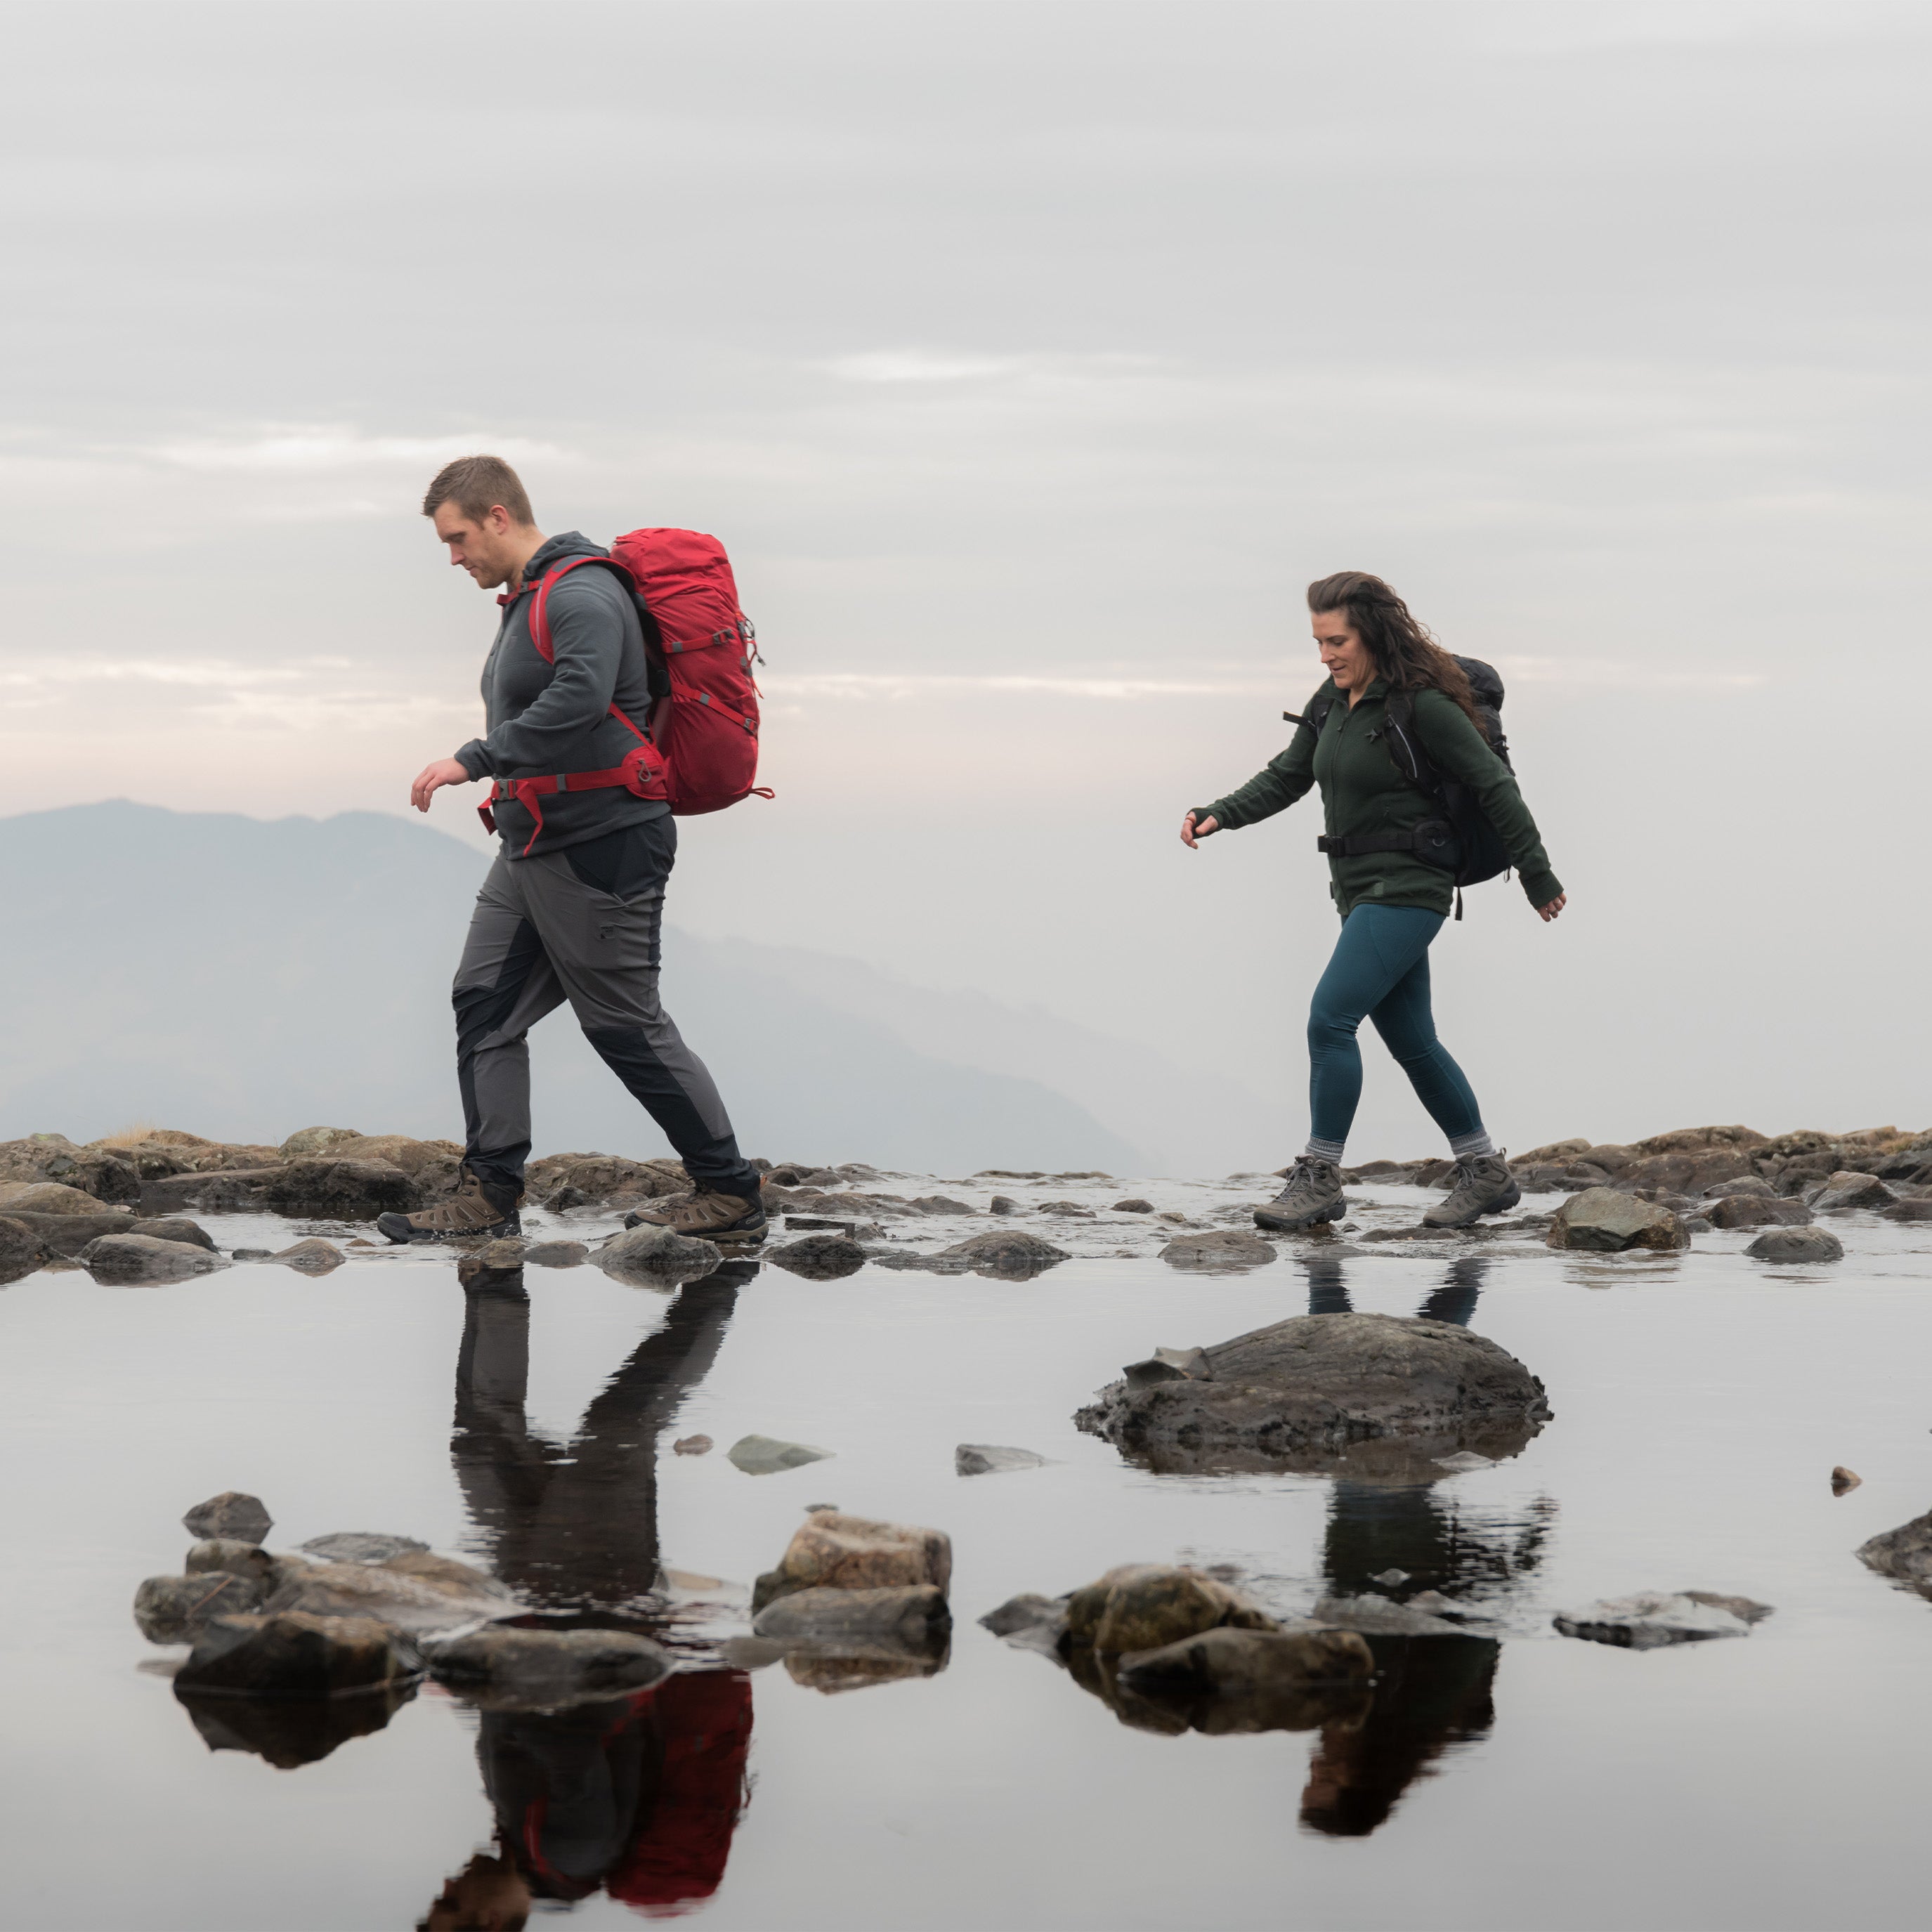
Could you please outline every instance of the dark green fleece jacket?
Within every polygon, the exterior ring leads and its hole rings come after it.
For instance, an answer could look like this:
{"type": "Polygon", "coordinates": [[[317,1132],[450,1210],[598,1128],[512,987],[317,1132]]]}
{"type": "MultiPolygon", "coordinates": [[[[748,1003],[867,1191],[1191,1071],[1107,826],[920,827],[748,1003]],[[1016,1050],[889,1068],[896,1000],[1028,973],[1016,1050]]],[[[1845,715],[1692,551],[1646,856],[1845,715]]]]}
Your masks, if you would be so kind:
{"type": "MultiPolygon", "coordinates": [[[[1332,700],[1320,736],[1304,722],[1288,746],[1244,787],[1197,812],[1229,830],[1252,825],[1288,807],[1317,784],[1322,790],[1328,836],[1340,837],[1405,832],[1440,814],[1439,807],[1400,774],[1382,739],[1388,686],[1379,679],[1371,683],[1353,710],[1332,682],[1326,682],[1310,701],[1332,700]]],[[[1562,892],[1513,776],[1459,706],[1438,691],[1414,693],[1414,734],[1438,772],[1465,786],[1476,798],[1508,850],[1532,907],[1546,904],[1562,892]]],[[[1454,890],[1450,874],[1411,852],[1330,857],[1332,896],[1343,919],[1360,903],[1418,907],[1447,915],[1454,890]]]]}

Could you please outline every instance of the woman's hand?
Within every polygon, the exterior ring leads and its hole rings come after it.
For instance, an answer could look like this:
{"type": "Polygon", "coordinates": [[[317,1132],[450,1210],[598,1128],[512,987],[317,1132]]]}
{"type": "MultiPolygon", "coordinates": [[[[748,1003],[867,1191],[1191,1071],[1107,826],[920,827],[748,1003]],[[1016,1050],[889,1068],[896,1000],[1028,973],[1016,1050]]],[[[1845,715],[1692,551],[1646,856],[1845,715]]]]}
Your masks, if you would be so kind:
{"type": "Polygon", "coordinates": [[[410,802],[419,812],[428,812],[433,794],[442,787],[473,782],[470,774],[457,759],[447,758],[434,762],[424,768],[413,782],[411,790],[410,802]]]}
{"type": "Polygon", "coordinates": [[[1180,834],[1182,842],[1192,850],[1196,848],[1198,838],[1208,836],[1220,829],[1217,820],[1211,814],[1197,819],[1195,812],[1190,811],[1184,818],[1180,834]]]}
{"type": "Polygon", "coordinates": [[[1567,893],[1560,893],[1556,898],[1537,909],[1540,918],[1546,922],[1553,922],[1567,904],[1567,893]]]}

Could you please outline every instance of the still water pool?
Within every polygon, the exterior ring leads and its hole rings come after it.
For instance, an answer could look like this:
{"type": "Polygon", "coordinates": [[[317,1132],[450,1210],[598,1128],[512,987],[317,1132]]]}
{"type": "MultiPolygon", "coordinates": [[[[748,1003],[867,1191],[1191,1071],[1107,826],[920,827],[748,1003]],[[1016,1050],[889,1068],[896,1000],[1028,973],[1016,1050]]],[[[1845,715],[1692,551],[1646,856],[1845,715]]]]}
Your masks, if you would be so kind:
{"type": "MultiPolygon", "coordinates": [[[[1078,1257],[1025,1283],[883,1270],[813,1284],[772,1268],[658,1294],[583,1268],[526,1273],[526,1294],[466,1294],[448,1257],[366,1254],[320,1280],[257,1264],[162,1288],[104,1288],[74,1270],[34,1275],[0,1292],[0,1496],[8,1556],[0,1623],[8,1926],[294,1932],[416,1926],[478,1852],[505,1853],[539,1894],[532,1923],[567,1911],[586,1928],[680,1912],[724,1928],[1907,1927],[1925,1916],[1920,1834],[1932,1784],[1932,1604],[1863,1568],[1855,1546],[1932,1506],[1932,1232],[1844,1218],[1846,1262],[1808,1273],[1763,1268],[1720,1236],[1678,1258],[1585,1259],[1514,1246],[1454,1259],[1389,1251],[1278,1260],[1238,1276],[1178,1274],[1150,1256],[1078,1257]],[[700,1670],[646,1700],[550,1718],[478,1715],[427,1686],[379,1729],[288,1768],[194,1724],[130,1617],[136,1583],[181,1565],[185,1507],[230,1487],[268,1502],[278,1547],[338,1529],[404,1532],[491,1567],[536,1598],[620,1598],[663,1566],[742,1587],[776,1560],[809,1504],[945,1529],[955,1546],[952,1649],[938,1674],[827,1693],[786,1670],[700,1670]],[[1545,1380],[1555,1418],[1514,1460],[1409,1487],[1294,1475],[1151,1476],[1072,1426],[1075,1408],[1151,1347],[1214,1342],[1309,1308],[1403,1313],[1454,1306],[1545,1380]],[[1368,1715],[1306,1732],[1163,1736],[1130,1727],[1050,1660],[997,1641],[975,1619],[1016,1592],[1060,1593],[1122,1562],[1230,1565],[1270,1607],[1292,1614],[1393,1568],[1488,1610],[1501,1635],[1378,1644],[1382,1676],[1368,1715]],[[1749,1637],[1639,1653],[1560,1637],[1551,1613],[1598,1598],[1685,1587],[1746,1594],[1777,1607],[1749,1637]],[[752,1432],[821,1445],[832,1459],[763,1478],[740,1474],[722,1451],[752,1432]],[[1046,1468],[965,1479],[953,1472],[959,1442],[1022,1445],[1054,1459],[1046,1468]],[[675,1455],[672,1440],[702,1432],[715,1451],[675,1455]],[[1864,1480],[1834,1497],[1834,1463],[1864,1480]]],[[[209,1220],[224,1249],[266,1230],[209,1220]]]]}

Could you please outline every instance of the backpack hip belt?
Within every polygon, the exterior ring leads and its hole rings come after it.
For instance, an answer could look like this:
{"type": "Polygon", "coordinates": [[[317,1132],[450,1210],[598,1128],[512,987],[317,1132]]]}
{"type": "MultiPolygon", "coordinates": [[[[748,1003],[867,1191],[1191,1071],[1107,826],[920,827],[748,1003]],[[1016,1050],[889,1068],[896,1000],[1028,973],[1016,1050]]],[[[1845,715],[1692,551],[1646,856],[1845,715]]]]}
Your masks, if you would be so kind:
{"type": "Polygon", "coordinates": [[[1454,826],[1446,819],[1429,819],[1408,831],[1398,833],[1352,835],[1341,837],[1318,836],[1316,842],[1318,850],[1329,856],[1347,857],[1412,851],[1441,864],[1449,863],[1444,855],[1454,850],[1459,843],[1454,826]]]}
{"type": "Polygon", "coordinates": [[[640,745],[618,767],[496,782],[488,801],[476,808],[486,830],[494,835],[497,830],[493,807],[499,801],[512,799],[532,814],[535,827],[521,856],[527,856],[544,830],[542,798],[564,794],[622,787],[641,799],[662,794],[662,772],[649,740],[640,733],[640,745]]]}

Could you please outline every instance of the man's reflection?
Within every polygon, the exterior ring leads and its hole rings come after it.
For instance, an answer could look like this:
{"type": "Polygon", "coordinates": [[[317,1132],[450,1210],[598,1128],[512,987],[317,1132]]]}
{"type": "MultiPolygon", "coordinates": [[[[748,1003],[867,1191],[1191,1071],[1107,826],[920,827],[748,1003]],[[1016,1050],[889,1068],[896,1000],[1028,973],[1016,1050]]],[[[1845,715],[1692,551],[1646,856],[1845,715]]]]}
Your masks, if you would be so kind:
{"type": "MultiPolygon", "coordinates": [[[[1369,1712],[1323,1726],[1300,1806],[1303,1825],[1328,1836],[1366,1836],[1384,1822],[1411,1782],[1430,1773],[1446,1754],[1487,1734],[1494,1719],[1492,1689],[1502,1647],[1494,1639],[1474,1636],[1369,1636],[1378,1671],[1369,1712]]],[[[1547,1506],[1524,1518],[1465,1508],[1411,1469],[1394,1480],[1334,1480],[1322,1554],[1329,1594],[1352,1596],[1372,1592],[1400,1602],[1432,1592],[1455,1600],[1503,1593],[1535,1567],[1549,1528],[1547,1506]]],[[[1460,1258],[1422,1301],[1418,1315],[1466,1327],[1474,1311],[1488,1259],[1460,1258]]],[[[1310,1314],[1351,1312],[1342,1257],[1309,1258],[1310,1314]]]]}
{"type": "MultiPolygon", "coordinates": [[[[428,1932],[516,1932],[538,1900],[576,1901],[600,1892],[644,1910],[664,1910],[710,1896],[721,1880],[744,1798],[752,1715],[749,1678],[737,1671],[677,1672],[647,1691],[553,1711],[482,1710],[478,1757],[496,1824],[496,1846],[450,1880],[423,1923],[428,1932]]],[[[452,1455],[490,1568],[533,1604],[582,1616],[647,1620],[659,1574],[656,1477],[658,1438],[716,1360],[741,1283],[755,1264],[731,1264],[679,1291],[663,1326],[636,1348],[586,1409],[577,1438],[565,1444],[532,1431],[526,1417],[529,1310],[520,1270],[473,1274],[466,1282],[466,1322],[458,1364],[452,1455]]]]}

